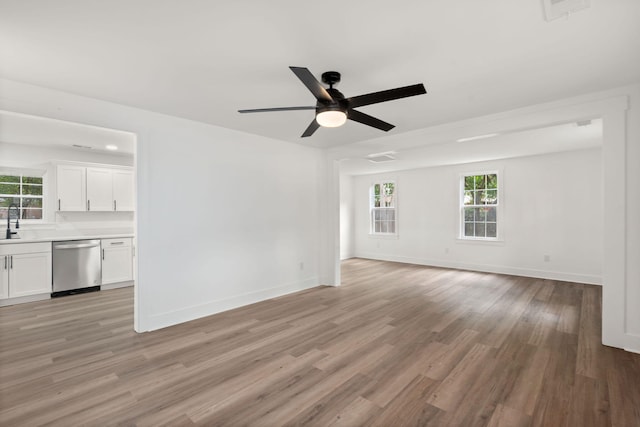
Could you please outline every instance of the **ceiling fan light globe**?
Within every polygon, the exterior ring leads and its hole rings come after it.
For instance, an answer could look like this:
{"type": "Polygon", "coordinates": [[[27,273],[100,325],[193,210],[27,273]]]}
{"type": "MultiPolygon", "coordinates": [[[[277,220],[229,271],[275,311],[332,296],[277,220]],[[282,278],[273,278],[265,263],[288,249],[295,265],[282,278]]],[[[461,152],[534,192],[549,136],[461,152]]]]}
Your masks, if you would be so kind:
{"type": "Polygon", "coordinates": [[[319,112],[316,116],[316,120],[320,126],[325,127],[338,127],[344,125],[347,119],[347,115],[343,111],[335,110],[330,110],[319,112]]]}

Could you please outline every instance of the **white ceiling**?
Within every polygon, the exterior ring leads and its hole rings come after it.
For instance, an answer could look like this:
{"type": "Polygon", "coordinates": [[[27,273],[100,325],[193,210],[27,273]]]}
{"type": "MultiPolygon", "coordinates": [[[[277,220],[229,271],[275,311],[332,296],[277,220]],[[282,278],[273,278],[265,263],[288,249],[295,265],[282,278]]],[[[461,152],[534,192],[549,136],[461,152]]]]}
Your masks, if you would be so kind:
{"type": "Polygon", "coordinates": [[[436,125],[629,84],[640,81],[640,2],[636,0],[591,0],[590,8],[551,22],[545,21],[541,0],[457,0],[388,2],[379,0],[306,2],[300,1],[111,0],[107,1],[67,0],[0,0],[0,77],[179,116],[273,138],[318,147],[344,146],[379,137],[382,132],[351,121],[337,129],[320,129],[310,138],[298,138],[314,116],[311,111],[239,115],[237,109],[314,104],[312,96],[287,67],[291,65],[308,67],[318,78],[323,71],[336,70],[343,74],[339,90],[350,96],[423,82],[429,94],[365,107],[361,110],[398,126],[388,134],[394,135],[436,125]]]}
{"type": "MultiPolygon", "coordinates": [[[[368,153],[387,150],[400,135],[438,125],[640,82],[640,0],[591,0],[590,8],[551,22],[545,22],[541,0],[414,0],[396,1],[370,0],[327,0],[316,2],[293,0],[0,0],[0,77],[177,116],[299,144],[344,150],[341,172],[356,174],[541,153],[545,150],[564,150],[597,145],[602,138],[581,133],[598,132],[601,123],[582,129],[571,124],[540,130],[535,129],[485,140],[457,143],[453,140],[429,141],[429,147],[398,147],[395,162],[374,166],[362,158],[368,153]],[[429,94],[361,108],[365,112],[397,125],[384,139],[380,131],[350,121],[339,129],[320,129],[310,138],[298,138],[312,119],[311,111],[240,115],[237,109],[314,104],[310,94],[288,69],[290,65],[307,67],[319,78],[323,71],[338,70],[344,78],[338,87],[347,97],[422,82],[429,94]]],[[[31,131],[22,126],[26,136],[31,131]]]]}

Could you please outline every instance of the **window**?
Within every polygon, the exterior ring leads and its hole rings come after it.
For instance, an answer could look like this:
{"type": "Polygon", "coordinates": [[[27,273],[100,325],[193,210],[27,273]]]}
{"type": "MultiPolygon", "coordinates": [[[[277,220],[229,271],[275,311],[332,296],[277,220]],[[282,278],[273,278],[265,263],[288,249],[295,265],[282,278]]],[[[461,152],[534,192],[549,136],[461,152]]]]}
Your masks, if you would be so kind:
{"type": "MultiPolygon", "coordinates": [[[[14,203],[19,209],[20,215],[20,219],[32,220],[42,220],[43,216],[43,177],[29,176],[18,174],[12,174],[10,175],[0,175],[0,219],[7,220],[9,206],[14,203]]],[[[14,218],[14,212],[12,209],[12,218],[14,218]]]]}
{"type": "Polygon", "coordinates": [[[396,234],[396,186],[394,182],[382,182],[380,183],[374,183],[371,188],[370,202],[371,214],[371,234],[396,234]]]}
{"type": "Polygon", "coordinates": [[[498,225],[497,211],[498,205],[498,173],[487,173],[476,175],[465,175],[462,177],[461,218],[461,238],[496,239],[498,235],[497,225],[498,225]]]}

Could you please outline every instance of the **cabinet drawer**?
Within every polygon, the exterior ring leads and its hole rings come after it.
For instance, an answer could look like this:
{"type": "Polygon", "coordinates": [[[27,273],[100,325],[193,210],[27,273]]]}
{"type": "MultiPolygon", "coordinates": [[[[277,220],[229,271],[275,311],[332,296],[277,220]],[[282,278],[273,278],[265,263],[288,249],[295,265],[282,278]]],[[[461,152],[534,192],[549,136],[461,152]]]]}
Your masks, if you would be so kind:
{"type": "Polygon", "coordinates": [[[51,242],[39,242],[37,243],[16,243],[4,244],[0,245],[0,256],[6,255],[17,254],[38,253],[47,252],[51,252],[51,242]]]}
{"type": "Polygon", "coordinates": [[[132,245],[132,238],[118,238],[114,239],[101,239],[102,248],[105,249],[111,247],[131,247],[132,245]]]}

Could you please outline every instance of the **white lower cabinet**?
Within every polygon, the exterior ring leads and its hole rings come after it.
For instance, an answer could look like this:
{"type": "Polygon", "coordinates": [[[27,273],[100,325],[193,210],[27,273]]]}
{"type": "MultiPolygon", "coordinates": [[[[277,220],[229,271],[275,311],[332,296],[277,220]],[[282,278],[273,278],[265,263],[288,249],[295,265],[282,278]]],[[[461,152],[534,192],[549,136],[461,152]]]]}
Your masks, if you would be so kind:
{"type": "Polygon", "coordinates": [[[0,299],[5,299],[9,297],[9,274],[8,269],[9,263],[9,259],[7,255],[3,255],[0,257],[0,261],[2,261],[2,269],[0,272],[0,299]]]}
{"type": "Polygon", "coordinates": [[[51,276],[52,268],[51,243],[17,243],[0,245],[0,299],[24,297],[28,296],[51,293],[52,280],[51,276]]]}
{"type": "Polygon", "coordinates": [[[124,282],[133,280],[133,251],[132,238],[118,238],[114,239],[101,239],[102,253],[102,286],[113,283],[124,282]]]}

